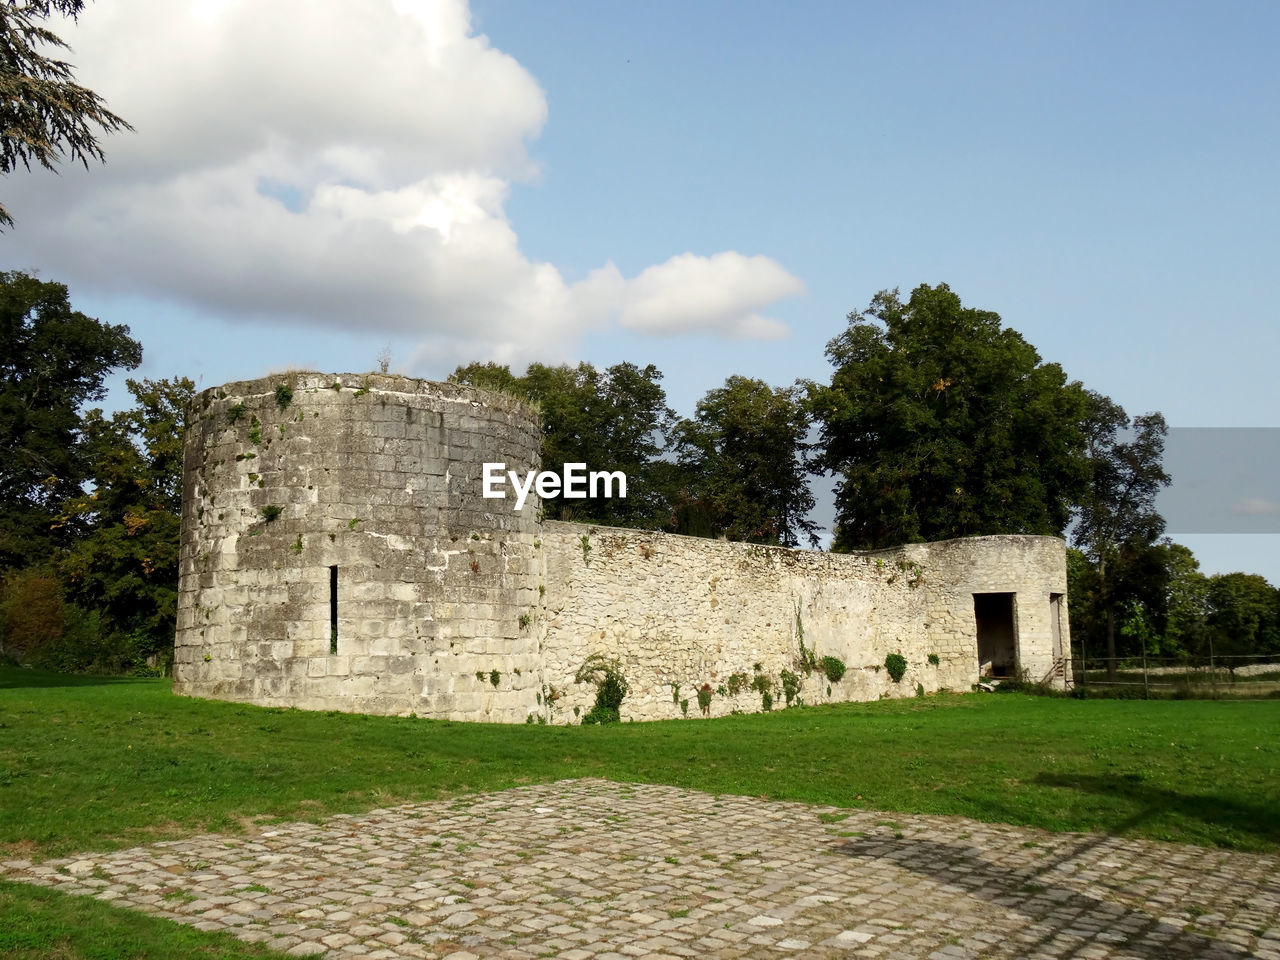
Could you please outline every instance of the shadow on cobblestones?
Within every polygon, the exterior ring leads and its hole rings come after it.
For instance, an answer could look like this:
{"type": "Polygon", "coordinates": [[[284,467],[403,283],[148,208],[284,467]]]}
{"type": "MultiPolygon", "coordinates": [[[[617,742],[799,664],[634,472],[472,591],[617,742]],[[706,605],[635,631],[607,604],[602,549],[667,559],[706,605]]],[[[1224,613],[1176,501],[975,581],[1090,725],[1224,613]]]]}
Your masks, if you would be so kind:
{"type": "Polygon", "coordinates": [[[625,960],[631,957],[810,958],[865,956],[941,960],[1012,957],[1148,960],[1195,957],[1229,960],[1249,956],[1280,960],[1280,859],[1264,855],[1107,836],[1064,834],[949,817],[906,815],[769,801],[654,785],[580,779],[334,816],[319,824],[293,821],[243,835],[208,834],[116,851],[43,861],[0,860],[0,875],[69,893],[85,894],[208,930],[223,930],[289,953],[338,960],[473,960],[485,957],[559,956],[564,960],[625,960]]]}
{"type": "MultiPolygon", "coordinates": [[[[1019,954],[1056,957],[1097,956],[1098,941],[1110,941],[1123,956],[1159,960],[1172,957],[1241,958],[1254,956],[1250,951],[1194,929],[1194,924],[1160,914],[1176,913],[1181,905],[1169,903],[1169,897],[1143,897],[1129,870],[1119,870],[1121,864],[1108,861],[1122,842],[1110,837],[1082,835],[1033,861],[1010,867],[1008,858],[992,859],[993,853],[973,844],[940,842],[914,837],[887,838],[883,834],[843,842],[841,853],[882,864],[887,861],[930,879],[948,894],[961,892],[1027,916],[1036,939],[1019,943],[1019,954]],[[1081,891],[1083,886],[1098,890],[1098,897],[1081,891]]],[[[1191,916],[1205,912],[1192,907],[1191,916]]]]}

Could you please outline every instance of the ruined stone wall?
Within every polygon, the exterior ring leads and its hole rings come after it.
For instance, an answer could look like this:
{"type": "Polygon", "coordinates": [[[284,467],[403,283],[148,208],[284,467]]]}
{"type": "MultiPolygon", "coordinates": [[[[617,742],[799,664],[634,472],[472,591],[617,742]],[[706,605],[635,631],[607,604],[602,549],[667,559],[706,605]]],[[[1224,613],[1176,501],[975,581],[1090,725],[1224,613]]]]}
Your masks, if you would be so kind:
{"type": "Polygon", "coordinates": [[[393,377],[303,373],[225,385],[199,395],[185,450],[180,586],[174,673],[177,693],[282,706],[518,722],[537,709],[539,652],[531,618],[537,605],[536,507],[516,513],[502,501],[481,499],[480,468],[484,461],[506,461],[512,469],[529,470],[539,463],[540,434],[535,413],[514,400],[465,387],[393,377]],[[336,644],[331,628],[331,585],[336,581],[336,644]]]}
{"type": "Polygon", "coordinates": [[[299,373],[225,385],[199,394],[187,437],[174,688],[177,693],[281,706],[501,722],[572,722],[592,705],[595,689],[572,681],[583,660],[596,651],[617,660],[631,687],[623,718],[656,719],[698,715],[697,689],[711,684],[711,715],[763,709],[762,687],[784,706],[783,671],[795,674],[799,699],[810,704],[970,688],[979,675],[974,594],[1000,594],[1010,609],[1008,661],[1038,680],[1054,667],[1054,640],[1067,644],[1065,548],[1061,540],[1042,537],[981,537],[853,555],[837,555],[540,520],[536,493],[518,512],[510,499],[483,499],[482,464],[496,461],[521,474],[541,466],[537,414],[513,399],[466,387],[390,376],[299,373]],[[827,655],[847,668],[838,681],[807,667],[827,655]],[[892,652],[907,659],[906,675],[895,684],[884,664],[892,652]],[[730,696],[735,674],[748,688],[730,696]]]}
{"type": "Polygon", "coordinates": [[[1062,540],[1046,537],[994,537],[966,539],[850,555],[838,555],[548,521],[542,528],[546,602],[542,650],[554,721],[569,722],[592,706],[594,686],[573,684],[573,674],[590,653],[616,658],[632,689],[622,708],[624,719],[672,718],[698,715],[696,692],[705,682],[715,690],[709,714],[762,710],[762,692],[752,688],[729,696],[729,678],[735,673],[769,687],[776,707],[786,703],[780,677],[785,669],[801,680],[799,696],[806,703],[902,697],[942,689],[967,690],[979,679],[973,593],[1013,593],[1016,598],[1016,662],[1037,680],[1051,669],[1050,594],[1066,594],[1065,550],[1062,540]],[[833,683],[819,671],[805,671],[802,645],[817,659],[835,656],[847,666],[843,678],[833,683]],[[905,677],[894,683],[884,665],[887,654],[900,653],[908,663],[905,677]]]}

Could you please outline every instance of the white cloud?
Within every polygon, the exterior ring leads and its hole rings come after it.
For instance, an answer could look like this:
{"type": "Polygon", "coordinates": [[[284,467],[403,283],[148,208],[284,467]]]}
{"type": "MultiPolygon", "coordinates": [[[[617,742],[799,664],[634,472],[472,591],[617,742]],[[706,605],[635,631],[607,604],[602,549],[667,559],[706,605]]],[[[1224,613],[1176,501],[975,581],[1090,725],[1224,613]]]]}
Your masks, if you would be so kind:
{"type": "Polygon", "coordinates": [[[773,339],[787,335],[785,326],[755,312],[769,303],[804,292],[803,284],[774,261],[764,256],[747,257],[735,252],[722,252],[708,258],[686,253],[646,269],[627,285],[627,295],[620,313],[620,322],[625,326],[649,333],[666,333],[694,331],[720,333],[735,337],[773,339]]]}
{"type": "Polygon", "coordinates": [[[659,336],[693,331],[756,339],[783,336],[787,329],[761,313],[771,302],[803,291],[802,283],[771,259],[726,251],[709,257],[681,254],[627,279],[609,262],[577,283],[567,283],[555,265],[528,260],[504,211],[510,185],[535,173],[526,145],[538,136],[547,116],[546,96],[526,69],[473,31],[463,0],[271,0],[265,4],[231,0],[116,0],[86,9],[77,28],[65,31],[81,81],[102,94],[138,131],[108,138],[109,163],[83,174],[25,175],[21,194],[6,197],[24,246],[24,262],[38,262],[45,273],[100,291],[170,298],[217,315],[371,328],[419,337],[426,351],[517,360],[549,342],[564,344],[610,321],[659,336]]]}
{"type": "Polygon", "coordinates": [[[1230,509],[1232,513],[1245,516],[1265,516],[1280,513],[1280,506],[1261,498],[1246,498],[1232,505],[1230,509]]]}

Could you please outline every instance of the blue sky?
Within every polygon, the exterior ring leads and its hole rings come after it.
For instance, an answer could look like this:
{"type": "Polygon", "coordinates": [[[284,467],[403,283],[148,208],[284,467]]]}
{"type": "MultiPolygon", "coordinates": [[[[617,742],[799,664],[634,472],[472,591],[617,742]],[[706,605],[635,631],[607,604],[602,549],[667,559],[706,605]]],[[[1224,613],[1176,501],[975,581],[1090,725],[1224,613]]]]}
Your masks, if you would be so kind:
{"type": "MultiPolygon", "coordinates": [[[[206,386],[289,367],[366,370],[386,343],[399,370],[438,379],[467,359],[656,363],[681,414],[732,373],[782,383],[828,375],[822,347],[880,289],[946,281],[969,305],[994,310],[1067,373],[1137,413],[1160,410],[1174,427],[1278,427],[1275,361],[1280,335],[1271,288],[1280,251],[1280,73],[1274,55],[1280,8],[1270,4],[778,3],[458,3],[453,0],[368,0],[357,21],[340,1],[116,0],[92,5],[65,30],[82,78],[138,129],[106,140],[108,165],[59,175],[13,173],[0,184],[18,226],[0,238],[0,264],[69,283],[75,304],[106,321],[128,323],[147,349],[142,376],[190,375],[206,386]]],[[[1182,535],[1209,572],[1245,568],[1280,584],[1279,536],[1182,535]]],[[[1274,530],[1275,459],[1233,489],[1274,530]]]]}

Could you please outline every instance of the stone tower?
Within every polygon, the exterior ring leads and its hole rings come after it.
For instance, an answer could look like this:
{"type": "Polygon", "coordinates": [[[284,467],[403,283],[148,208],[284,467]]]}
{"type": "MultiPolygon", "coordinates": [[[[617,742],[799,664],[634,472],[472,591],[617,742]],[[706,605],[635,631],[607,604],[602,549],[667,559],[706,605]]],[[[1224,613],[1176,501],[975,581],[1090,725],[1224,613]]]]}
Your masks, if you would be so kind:
{"type": "Polygon", "coordinates": [[[539,603],[537,502],[515,512],[508,501],[482,498],[481,464],[496,461],[522,473],[540,467],[540,429],[536,412],[514,399],[473,388],[383,375],[330,375],[301,372],[214,387],[197,396],[185,448],[180,587],[174,671],[175,693],[304,708],[520,722],[538,710],[541,673],[536,625],[539,603]]]}

